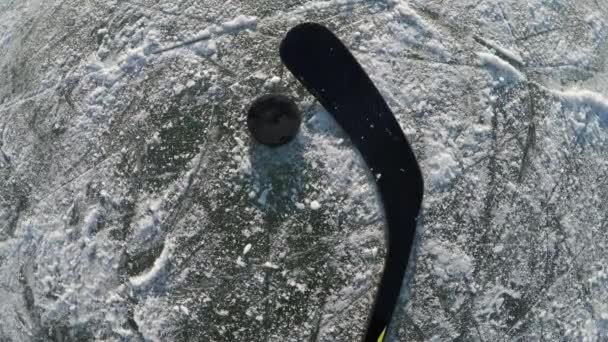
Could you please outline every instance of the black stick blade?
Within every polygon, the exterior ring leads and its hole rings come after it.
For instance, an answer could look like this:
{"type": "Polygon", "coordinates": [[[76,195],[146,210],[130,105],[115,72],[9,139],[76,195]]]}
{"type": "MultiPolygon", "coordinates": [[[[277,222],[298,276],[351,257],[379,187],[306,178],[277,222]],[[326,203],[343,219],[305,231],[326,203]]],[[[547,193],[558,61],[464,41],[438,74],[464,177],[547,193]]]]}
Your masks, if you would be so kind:
{"type": "Polygon", "coordinates": [[[345,46],[333,33],[323,26],[315,23],[303,23],[291,29],[281,43],[280,50],[282,61],[291,72],[337,121],[350,137],[374,175],[384,207],[388,226],[388,251],[382,278],[364,341],[369,342],[382,341],[396,306],[404,276],[412,250],[423,193],[423,179],[413,151],[392,112],[377,89],[364,70],[345,46]]]}

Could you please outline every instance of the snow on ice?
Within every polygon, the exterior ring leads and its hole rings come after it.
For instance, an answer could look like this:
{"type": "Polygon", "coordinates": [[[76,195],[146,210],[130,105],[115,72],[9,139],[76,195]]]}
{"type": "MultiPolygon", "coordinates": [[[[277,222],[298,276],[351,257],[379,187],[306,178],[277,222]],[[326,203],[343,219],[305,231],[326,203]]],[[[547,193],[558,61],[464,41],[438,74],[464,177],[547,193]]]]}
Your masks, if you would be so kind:
{"type": "Polygon", "coordinates": [[[426,181],[421,249],[404,318],[394,325],[397,340],[608,340],[608,294],[606,226],[608,85],[605,67],[608,7],[601,2],[565,0],[499,1],[406,1],[314,0],[292,4],[282,1],[222,2],[129,2],[72,3],[25,0],[0,3],[0,76],[0,123],[0,340],[23,341],[59,339],[125,341],[233,341],[286,340],[351,341],[361,338],[385,259],[383,216],[371,176],[337,123],[282,69],[276,49],[285,30],[302,21],[318,21],[332,28],[352,50],[388,102],[416,152],[426,181]],[[254,145],[244,128],[243,112],[257,95],[279,90],[293,97],[305,114],[301,132],[291,144],[274,150],[254,145]]]}

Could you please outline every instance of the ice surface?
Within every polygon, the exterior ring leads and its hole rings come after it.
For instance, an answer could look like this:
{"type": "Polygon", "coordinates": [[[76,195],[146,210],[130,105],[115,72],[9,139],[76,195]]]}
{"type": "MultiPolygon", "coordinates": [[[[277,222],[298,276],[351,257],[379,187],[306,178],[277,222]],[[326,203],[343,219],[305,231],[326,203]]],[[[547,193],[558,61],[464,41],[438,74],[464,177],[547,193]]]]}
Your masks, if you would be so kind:
{"type": "Polygon", "coordinates": [[[0,0],[0,341],[357,341],[363,332],[380,276],[385,253],[382,211],[371,178],[359,156],[329,114],[281,67],[276,47],[286,30],[301,21],[318,21],[330,27],[347,43],[382,92],[416,151],[426,182],[419,256],[402,310],[392,332],[397,341],[500,341],[531,340],[603,341],[608,339],[608,222],[607,218],[608,30],[608,3],[588,0],[470,1],[413,0],[127,1],[84,2],[0,0]],[[244,111],[256,96],[277,91],[292,96],[304,112],[302,131],[291,144],[274,150],[256,145],[247,134],[244,111]]]}

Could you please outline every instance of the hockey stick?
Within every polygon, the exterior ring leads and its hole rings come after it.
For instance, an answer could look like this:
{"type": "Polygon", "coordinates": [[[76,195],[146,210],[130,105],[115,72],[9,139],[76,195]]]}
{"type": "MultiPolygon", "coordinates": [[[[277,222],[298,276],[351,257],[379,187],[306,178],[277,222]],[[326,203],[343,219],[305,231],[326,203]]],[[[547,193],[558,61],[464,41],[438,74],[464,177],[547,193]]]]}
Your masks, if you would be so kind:
{"type": "Polygon", "coordinates": [[[364,70],[345,46],[333,33],[323,26],[315,23],[305,23],[292,28],[281,43],[280,52],[282,61],[292,73],[316,98],[348,134],[374,176],[384,208],[388,227],[388,246],[383,275],[369,321],[364,342],[383,341],[395,309],[414,242],[418,217],[423,195],[423,179],[413,151],[392,112],[377,89],[364,70]]]}

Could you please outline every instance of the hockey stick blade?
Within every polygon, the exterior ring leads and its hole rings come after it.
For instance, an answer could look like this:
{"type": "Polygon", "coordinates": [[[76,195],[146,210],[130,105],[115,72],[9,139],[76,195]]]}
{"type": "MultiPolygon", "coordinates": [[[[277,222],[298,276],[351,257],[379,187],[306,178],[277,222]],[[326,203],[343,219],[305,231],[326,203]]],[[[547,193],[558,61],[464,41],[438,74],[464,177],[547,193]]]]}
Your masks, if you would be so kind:
{"type": "Polygon", "coordinates": [[[324,107],[348,134],[374,176],[384,208],[388,227],[388,246],[384,269],[364,341],[369,342],[383,341],[395,309],[416,232],[416,226],[423,195],[423,179],[413,151],[392,112],[377,89],[364,70],[345,46],[334,34],[322,25],[314,23],[305,23],[292,28],[280,44],[281,59],[287,68],[324,107]]]}

